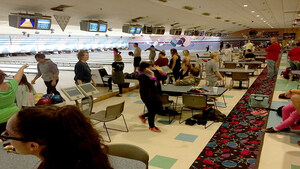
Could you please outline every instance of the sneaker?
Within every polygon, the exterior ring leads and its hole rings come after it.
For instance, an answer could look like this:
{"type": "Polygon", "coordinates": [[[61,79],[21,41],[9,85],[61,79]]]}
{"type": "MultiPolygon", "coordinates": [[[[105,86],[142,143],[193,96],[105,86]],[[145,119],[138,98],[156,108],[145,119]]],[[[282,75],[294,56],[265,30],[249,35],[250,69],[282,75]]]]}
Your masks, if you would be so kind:
{"type": "Polygon", "coordinates": [[[275,128],[272,127],[270,128],[265,129],[265,132],[268,133],[275,133],[279,132],[273,129],[275,128]]]}
{"type": "Polygon", "coordinates": [[[156,132],[161,132],[161,130],[160,129],[156,127],[151,127],[153,128],[149,127],[149,130],[156,132]]]}
{"type": "Polygon", "coordinates": [[[141,115],[138,117],[141,119],[142,123],[146,123],[146,119],[141,115]]]}
{"type": "Polygon", "coordinates": [[[122,97],[122,94],[118,94],[115,96],[119,97],[122,97]]]}

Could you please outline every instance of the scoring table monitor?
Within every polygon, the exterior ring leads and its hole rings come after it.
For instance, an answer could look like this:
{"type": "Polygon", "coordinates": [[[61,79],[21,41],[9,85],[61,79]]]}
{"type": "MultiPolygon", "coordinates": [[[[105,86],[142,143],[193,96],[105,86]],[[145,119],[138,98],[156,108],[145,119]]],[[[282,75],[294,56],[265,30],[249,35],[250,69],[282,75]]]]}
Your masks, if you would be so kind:
{"type": "Polygon", "coordinates": [[[86,97],[80,90],[77,86],[73,86],[75,87],[63,88],[62,90],[63,92],[69,99],[70,100],[72,101],[81,99],[85,97],[86,97]]]}
{"type": "Polygon", "coordinates": [[[99,91],[90,83],[86,83],[84,84],[78,85],[78,87],[82,92],[84,95],[89,96],[99,93],[99,91]]]}

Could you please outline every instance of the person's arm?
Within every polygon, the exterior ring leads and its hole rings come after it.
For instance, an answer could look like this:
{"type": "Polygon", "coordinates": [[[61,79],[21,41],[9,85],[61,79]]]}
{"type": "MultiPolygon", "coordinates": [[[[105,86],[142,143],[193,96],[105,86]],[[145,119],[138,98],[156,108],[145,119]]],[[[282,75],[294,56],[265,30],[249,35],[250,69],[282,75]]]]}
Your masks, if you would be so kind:
{"type": "Polygon", "coordinates": [[[91,79],[93,86],[97,87],[96,86],[96,84],[93,78],[91,78],[91,79]]]}
{"type": "Polygon", "coordinates": [[[155,51],[161,51],[159,50],[155,48],[154,47],[155,51]]]}
{"type": "Polygon", "coordinates": [[[18,71],[14,77],[14,79],[18,81],[18,84],[21,80],[24,72],[24,69],[28,67],[30,65],[26,64],[22,66],[18,71]]]}
{"type": "Polygon", "coordinates": [[[171,69],[173,70],[176,64],[176,60],[179,58],[176,58],[176,55],[173,55],[173,61],[171,69]]]}
{"type": "Polygon", "coordinates": [[[75,74],[77,81],[77,82],[80,86],[82,84],[82,80],[84,75],[83,73],[83,69],[84,69],[82,64],[76,64],[75,67],[75,74]]]}
{"type": "Polygon", "coordinates": [[[220,79],[223,81],[224,81],[224,77],[221,75],[219,71],[216,71],[215,73],[219,78],[220,79]]]}
{"type": "Polygon", "coordinates": [[[144,51],[150,50],[150,48],[148,48],[144,51]]]}
{"type": "Polygon", "coordinates": [[[41,72],[39,67],[39,63],[37,66],[38,73],[37,74],[31,82],[31,84],[35,84],[35,81],[41,76],[41,72]]]}

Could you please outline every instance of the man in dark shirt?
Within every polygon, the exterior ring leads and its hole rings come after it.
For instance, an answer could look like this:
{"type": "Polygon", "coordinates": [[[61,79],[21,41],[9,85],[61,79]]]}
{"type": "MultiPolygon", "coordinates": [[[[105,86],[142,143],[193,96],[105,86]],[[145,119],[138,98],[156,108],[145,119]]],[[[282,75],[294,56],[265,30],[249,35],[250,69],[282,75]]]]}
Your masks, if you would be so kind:
{"type": "Polygon", "coordinates": [[[246,60],[248,58],[255,58],[255,56],[250,49],[247,49],[247,51],[245,56],[246,60]]]}

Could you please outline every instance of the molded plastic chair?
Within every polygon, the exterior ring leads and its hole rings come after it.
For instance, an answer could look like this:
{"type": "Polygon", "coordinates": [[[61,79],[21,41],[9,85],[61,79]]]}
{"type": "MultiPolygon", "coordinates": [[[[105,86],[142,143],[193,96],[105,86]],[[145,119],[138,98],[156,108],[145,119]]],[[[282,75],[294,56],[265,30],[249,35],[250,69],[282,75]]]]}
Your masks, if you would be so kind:
{"type": "Polygon", "coordinates": [[[225,69],[226,68],[231,69],[235,69],[236,67],[236,63],[230,63],[224,62],[225,69]]]}
{"type": "Polygon", "coordinates": [[[111,142],[111,139],[108,132],[108,129],[113,130],[124,132],[127,132],[129,131],[123,114],[122,113],[124,109],[125,100],[124,102],[114,105],[108,106],[106,109],[106,110],[101,111],[94,114],[90,114],[89,118],[97,121],[105,123],[103,125],[103,126],[105,129],[109,139],[109,142],[111,142]],[[117,119],[121,116],[122,116],[126,129],[125,131],[123,130],[116,129],[112,128],[107,128],[106,123],[107,122],[109,122],[117,119]]]}
{"type": "Polygon", "coordinates": [[[148,167],[149,158],[149,154],[143,149],[134,145],[124,144],[110,144],[112,145],[107,145],[108,149],[107,153],[109,157],[109,160],[111,164],[114,169],[125,169],[123,168],[130,169],[147,169],[148,167]],[[120,157],[118,158],[115,157],[120,157]]]}
{"type": "Polygon", "coordinates": [[[202,95],[195,95],[183,94],[182,96],[182,100],[183,104],[181,108],[179,123],[186,121],[186,120],[181,121],[182,112],[184,108],[186,108],[192,110],[192,117],[194,114],[194,110],[202,110],[204,116],[204,111],[205,111],[211,108],[213,106],[207,104],[207,97],[202,95]]]}

